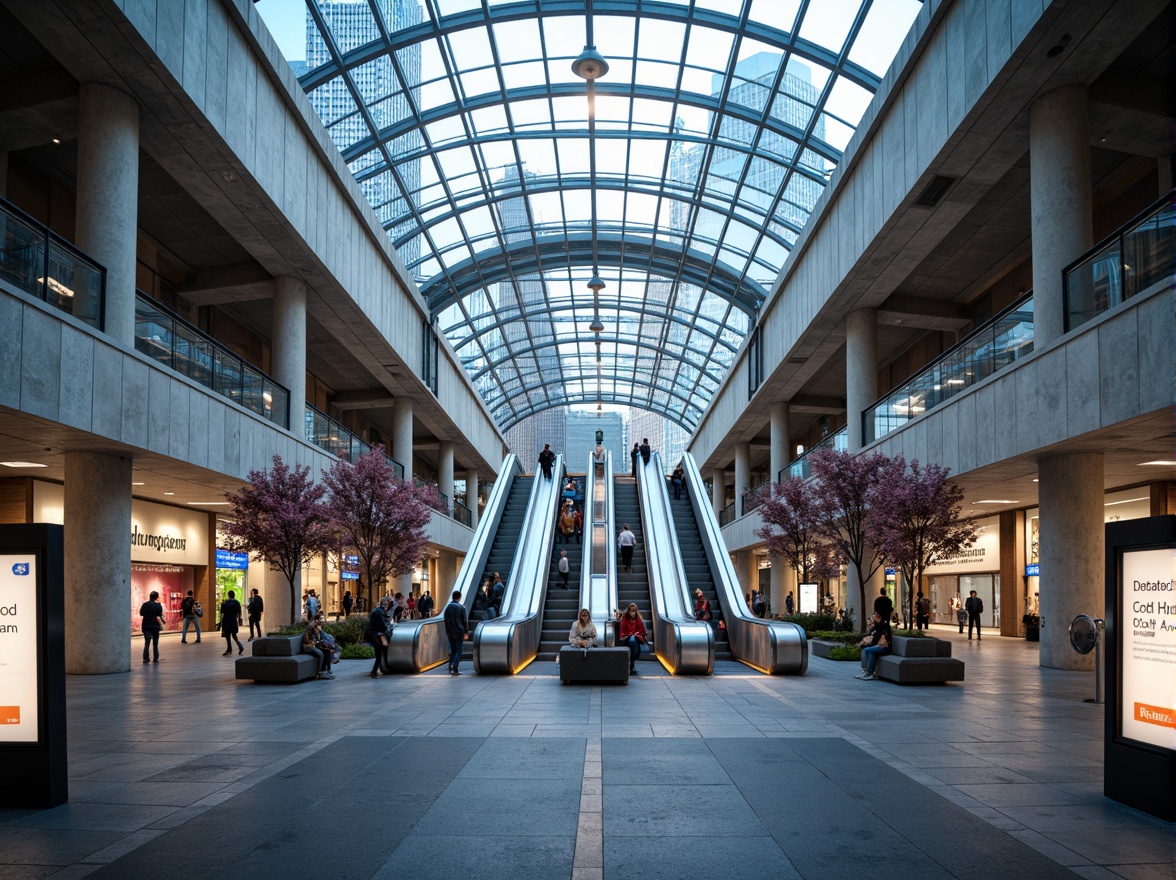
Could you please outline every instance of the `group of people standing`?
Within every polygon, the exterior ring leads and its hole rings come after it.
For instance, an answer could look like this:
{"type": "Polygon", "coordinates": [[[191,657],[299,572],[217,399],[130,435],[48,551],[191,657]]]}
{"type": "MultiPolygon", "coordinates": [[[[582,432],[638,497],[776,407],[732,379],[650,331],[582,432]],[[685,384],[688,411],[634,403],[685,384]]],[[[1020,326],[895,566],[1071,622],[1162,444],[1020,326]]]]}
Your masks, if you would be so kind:
{"type": "MultiPolygon", "coordinates": [[[[151,591],[147,600],[140,606],[141,630],[144,640],[142,659],[144,664],[159,662],[159,636],[166,626],[166,616],[157,591],[151,591]]],[[[229,590],[220,606],[220,620],[218,627],[227,644],[225,655],[231,655],[235,643],[239,654],[243,654],[244,647],[238,636],[244,612],[234,590],[229,590]]],[[[185,598],[181,601],[180,612],[183,622],[181,634],[181,644],[188,644],[187,636],[190,628],[194,628],[196,645],[202,641],[200,621],[203,616],[203,606],[195,597],[192,590],[188,590],[185,598]]],[[[255,632],[258,638],[262,636],[261,619],[265,605],[257,589],[253,589],[247,606],[251,642],[255,632]]]]}

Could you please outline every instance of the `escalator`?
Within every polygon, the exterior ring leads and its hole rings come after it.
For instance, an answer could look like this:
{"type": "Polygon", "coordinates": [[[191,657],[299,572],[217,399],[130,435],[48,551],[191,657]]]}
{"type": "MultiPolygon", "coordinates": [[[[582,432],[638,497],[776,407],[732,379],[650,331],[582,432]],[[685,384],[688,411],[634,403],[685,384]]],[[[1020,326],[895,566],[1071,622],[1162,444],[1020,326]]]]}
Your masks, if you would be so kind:
{"type": "Polygon", "coordinates": [[[555,544],[549,569],[546,597],[543,608],[541,636],[537,660],[555,660],[561,647],[567,645],[570,629],[579,612],[581,591],[582,545],[573,540],[572,544],[555,544]],[[559,553],[562,549],[566,552],[569,563],[568,589],[564,588],[558,572],[559,553]]]}
{"type": "MultiPolygon", "coordinates": [[[[506,501],[502,516],[484,565],[476,572],[472,597],[463,593],[468,615],[469,632],[473,632],[478,623],[486,620],[486,605],[481,596],[481,585],[496,572],[500,574],[504,583],[510,585],[510,574],[523,525],[529,499],[535,477],[528,475],[515,477],[506,501]]],[[[463,646],[463,659],[471,659],[473,650],[472,639],[463,646]]]]}
{"type": "Polygon", "coordinates": [[[651,601],[645,551],[645,541],[635,478],[631,476],[617,476],[613,482],[614,520],[618,535],[625,524],[629,525],[637,540],[631,572],[625,572],[621,566],[619,551],[616,563],[617,594],[620,611],[624,611],[630,603],[635,603],[645,622],[651,650],[642,652],[641,660],[657,660],[652,650],[653,634],[651,601]]]}
{"type": "Polygon", "coordinates": [[[689,500],[684,494],[679,501],[670,501],[675,531],[690,592],[692,599],[696,589],[701,591],[708,602],[712,616],[711,622],[715,643],[714,648],[716,660],[734,660],[729,642],[723,614],[711,568],[689,500]]]}

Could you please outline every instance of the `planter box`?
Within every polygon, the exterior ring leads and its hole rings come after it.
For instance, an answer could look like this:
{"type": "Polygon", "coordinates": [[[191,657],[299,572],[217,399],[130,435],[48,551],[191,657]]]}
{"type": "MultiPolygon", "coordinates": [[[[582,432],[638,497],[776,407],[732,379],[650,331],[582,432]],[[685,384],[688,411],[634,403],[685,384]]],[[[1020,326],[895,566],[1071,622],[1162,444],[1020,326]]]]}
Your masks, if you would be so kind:
{"type": "Polygon", "coordinates": [[[810,646],[811,653],[815,656],[827,659],[832,659],[829,655],[829,651],[834,648],[843,647],[845,643],[828,641],[816,639],[809,639],[808,642],[810,646]]]}

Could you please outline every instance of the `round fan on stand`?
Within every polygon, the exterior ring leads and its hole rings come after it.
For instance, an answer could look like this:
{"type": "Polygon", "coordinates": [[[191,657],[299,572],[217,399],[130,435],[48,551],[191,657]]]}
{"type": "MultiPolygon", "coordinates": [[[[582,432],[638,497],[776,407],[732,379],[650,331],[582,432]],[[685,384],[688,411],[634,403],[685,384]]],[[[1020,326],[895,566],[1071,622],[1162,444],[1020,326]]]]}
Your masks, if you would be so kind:
{"type": "Polygon", "coordinates": [[[1096,655],[1095,670],[1095,697],[1084,701],[1098,704],[1102,702],[1101,697],[1101,637],[1104,621],[1084,614],[1076,617],[1069,626],[1069,637],[1072,647],[1080,654],[1084,655],[1094,651],[1096,655]]]}

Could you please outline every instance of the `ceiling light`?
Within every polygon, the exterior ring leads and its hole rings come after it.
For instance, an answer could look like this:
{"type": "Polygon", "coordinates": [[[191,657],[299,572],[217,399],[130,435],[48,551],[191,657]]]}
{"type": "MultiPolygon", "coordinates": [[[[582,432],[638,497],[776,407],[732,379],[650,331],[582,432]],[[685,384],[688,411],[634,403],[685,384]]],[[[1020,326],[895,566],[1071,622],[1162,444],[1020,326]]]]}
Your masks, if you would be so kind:
{"type": "MultiPolygon", "coordinates": [[[[192,501],[186,503],[190,506],[227,506],[231,503],[226,501],[218,502],[190,502],[192,501]]],[[[171,494],[170,492],[165,494],[171,494]]]]}
{"type": "Polygon", "coordinates": [[[974,502],[976,504],[1011,504],[1018,503],[1016,500],[1002,499],[987,499],[974,502]]]}
{"type": "Polygon", "coordinates": [[[164,492],[163,494],[166,496],[174,496],[175,493],[173,492],[164,492]]]}
{"type": "Polygon", "coordinates": [[[589,326],[589,330],[594,333],[600,333],[604,331],[604,326],[599,317],[597,315],[589,326]]]}
{"type": "Polygon", "coordinates": [[[1140,466],[1176,466],[1176,460],[1154,460],[1140,463],[1140,466]]]}
{"type": "Polygon", "coordinates": [[[605,283],[598,274],[594,273],[587,283],[587,287],[597,293],[606,287],[605,283]]]}
{"type": "Polygon", "coordinates": [[[131,485],[134,486],[142,486],[146,484],[143,482],[132,482],[131,485]]]}
{"type": "Polygon", "coordinates": [[[44,468],[48,466],[45,464],[22,461],[1,461],[0,465],[11,468],[44,468]]]}
{"type": "Polygon", "coordinates": [[[55,144],[59,144],[61,143],[61,139],[56,137],[52,137],[52,143],[55,144]]]}
{"type": "Polygon", "coordinates": [[[1104,506],[1110,506],[1149,500],[1149,497],[1139,497],[1137,498],[1133,498],[1105,503],[1104,506]]]}
{"type": "Polygon", "coordinates": [[[1032,482],[1036,483],[1040,482],[1038,478],[1033,478],[1032,482]]]}
{"type": "Polygon", "coordinates": [[[609,65],[596,49],[595,46],[585,46],[580,55],[572,62],[571,69],[574,74],[586,80],[592,81],[602,77],[608,73],[609,65]]]}

